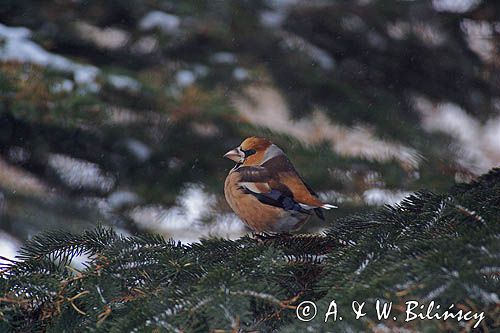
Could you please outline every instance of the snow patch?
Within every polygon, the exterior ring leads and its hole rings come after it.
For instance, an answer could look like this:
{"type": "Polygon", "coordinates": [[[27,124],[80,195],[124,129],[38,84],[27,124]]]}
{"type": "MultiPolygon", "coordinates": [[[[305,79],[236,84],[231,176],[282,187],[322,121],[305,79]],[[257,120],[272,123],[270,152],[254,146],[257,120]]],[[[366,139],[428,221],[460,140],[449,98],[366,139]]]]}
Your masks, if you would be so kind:
{"type": "MultiPolygon", "coordinates": [[[[0,231],[0,256],[13,260],[17,254],[21,246],[21,242],[12,236],[3,231],[0,231]]],[[[6,262],[0,259],[0,264],[4,263],[6,262]]]]}
{"type": "Polygon", "coordinates": [[[481,0],[433,0],[432,2],[433,6],[436,11],[442,11],[460,13],[464,13],[469,11],[478,6],[481,2],[481,0]]]}
{"type": "Polygon", "coordinates": [[[197,77],[201,77],[205,76],[209,73],[209,69],[207,66],[200,64],[195,64],[193,67],[193,71],[197,77]]]}
{"type": "MultiPolygon", "coordinates": [[[[34,175],[19,167],[10,164],[6,162],[0,157],[0,186],[13,191],[14,193],[18,192],[30,196],[42,196],[46,198],[51,196],[51,191],[48,185],[34,175]]],[[[16,156],[22,159],[28,157],[29,152],[22,150],[17,150],[20,155],[16,156]]]]}
{"type": "Polygon", "coordinates": [[[126,45],[130,38],[129,33],[123,30],[116,28],[109,27],[101,28],[90,24],[86,22],[81,21],[75,23],[75,26],[78,31],[83,39],[89,41],[93,42],[96,46],[102,49],[106,49],[113,50],[121,48],[126,45]]]}
{"type": "Polygon", "coordinates": [[[196,81],[196,77],[194,73],[192,71],[188,70],[181,70],[177,72],[175,77],[177,85],[181,87],[186,87],[191,85],[196,81]]]}
{"type": "Polygon", "coordinates": [[[10,162],[17,163],[23,163],[27,161],[30,158],[31,154],[29,151],[22,147],[17,146],[13,146],[8,149],[8,151],[7,155],[10,162]]]}
{"type": "Polygon", "coordinates": [[[8,61],[17,61],[23,63],[31,63],[61,71],[73,73],[75,82],[85,87],[88,91],[95,92],[99,90],[99,85],[94,81],[99,73],[99,69],[91,65],[84,65],[76,63],[62,56],[48,52],[39,45],[28,39],[32,35],[28,29],[21,27],[8,27],[0,23],[0,39],[4,40],[0,45],[0,59],[8,61]]]}
{"type": "Polygon", "coordinates": [[[58,93],[69,92],[73,91],[74,87],[74,85],[73,81],[66,79],[56,83],[51,87],[51,91],[54,93],[58,93]]]}
{"type": "Polygon", "coordinates": [[[175,80],[178,87],[183,88],[187,87],[195,83],[197,79],[201,78],[205,76],[209,73],[209,69],[207,66],[200,64],[196,64],[190,69],[182,69],[178,71],[175,76],[175,80]]]}
{"type": "Polygon", "coordinates": [[[417,37],[421,39],[425,43],[434,46],[438,46],[443,44],[446,41],[447,37],[436,25],[426,24],[422,22],[417,22],[412,26],[412,30],[417,37]]]}
{"type": "Polygon", "coordinates": [[[391,205],[398,203],[406,197],[410,195],[412,192],[400,191],[393,191],[384,189],[375,188],[364,191],[363,198],[366,203],[370,205],[382,205],[386,204],[391,205]]]}
{"type": "Polygon", "coordinates": [[[131,51],[137,54],[149,54],[155,51],[158,47],[159,42],[158,41],[155,37],[149,36],[145,36],[136,41],[131,47],[131,51]]]}
{"type": "Polygon", "coordinates": [[[196,184],[188,184],[182,191],[177,200],[176,205],[170,208],[166,208],[160,205],[152,205],[134,208],[130,214],[131,218],[139,225],[145,228],[159,232],[184,242],[192,242],[211,235],[236,238],[242,235],[244,231],[244,226],[234,214],[217,214],[213,216],[213,210],[217,202],[215,195],[205,192],[203,186],[196,184]],[[208,224],[203,222],[204,219],[212,216],[216,222],[208,224]]]}
{"type": "Polygon", "coordinates": [[[235,55],[233,53],[227,52],[217,52],[210,57],[210,60],[215,63],[222,64],[232,64],[236,63],[237,59],[235,55]]]}
{"type": "Polygon", "coordinates": [[[260,13],[260,23],[264,26],[270,28],[275,28],[281,26],[284,21],[287,15],[283,12],[275,11],[264,11],[260,13]]]}
{"type": "Polygon", "coordinates": [[[477,174],[483,173],[500,164],[500,116],[494,117],[482,125],[477,119],[470,115],[458,105],[451,103],[445,103],[435,104],[422,97],[415,97],[413,103],[415,108],[422,116],[421,122],[424,129],[429,132],[440,132],[448,134],[457,141],[451,146],[456,150],[457,162],[470,171],[477,174]]]}
{"type": "Polygon", "coordinates": [[[148,146],[142,142],[136,139],[127,139],[125,143],[129,151],[134,154],[134,155],[139,161],[143,162],[149,159],[152,153],[152,149],[148,146]]]}
{"type": "Polygon", "coordinates": [[[115,191],[108,196],[107,201],[107,202],[111,208],[115,209],[120,208],[124,206],[131,205],[136,203],[140,200],[137,194],[133,192],[129,191],[115,191]]]}
{"type": "Polygon", "coordinates": [[[292,119],[289,110],[283,97],[277,90],[267,86],[249,86],[242,97],[235,96],[233,100],[235,106],[239,113],[248,119],[252,124],[265,127],[277,132],[286,133],[307,144],[315,144],[325,141],[330,142],[331,148],[340,155],[351,157],[360,157],[371,160],[384,162],[394,160],[398,161],[406,170],[413,170],[417,169],[421,160],[421,156],[417,150],[399,143],[378,138],[373,130],[362,126],[348,127],[333,123],[324,113],[318,110],[311,117],[307,117],[297,120],[292,119]]]}
{"type": "Polygon", "coordinates": [[[476,53],[483,61],[488,62],[496,62],[495,53],[496,43],[493,37],[493,26],[489,22],[485,21],[481,21],[469,19],[463,19],[460,24],[461,29],[464,33],[466,40],[470,49],[476,53]]]}
{"type": "Polygon", "coordinates": [[[249,75],[248,71],[246,69],[239,67],[238,67],[234,69],[232,74],[234,79],[238,81],[243,81],[247,79],[248,79],[249,75]]]}
{"type": "Polygon", "coordinates": [[[139,25],[140,30],[149,30],[157,28],[166,33],[176,32],[180,25],[181,19],[177,16],[167,13],[160,11],[152,11],[147,14],[140,20],[139,25]]]}
{"type": "Polygon", "coordinates": [[[122,75],[110,75],[106,78],[110,84],[117,89],[124,90],[128,90],[132,92],[136,92],[140,90],[141,86],[141,84],[136,80],[128,76],[122,75]]]}
{"type": "Polygon", "coordinates": [[[407,22],[397,20],[397,21],[388,23],[386,28],[388,36],[396,40],[402,40],[407,38],[411,30],[411,25],[407,22]]]}
{"type": "Polygon", "coordinates": [[[368,27],[367,26],[363,20],[363,19],[356,15],[347,15],[343,17],[342,17],[340,21],[341,27],[345,30],[351,31],[354,32],[360,32],[366,29],[368,27]]]}
{"type": "Polygon", "coordinates": [[[303,52],[319,65],[322,69],[326,70],[330,70],[334,68],[335,62],[333,58],[324,50],[312,44],[303,38],[297,35],[290,33],[282,31],[281,34],[282,39],[281,46],[290,50],[297,50],[303,52]]]}
{"type": "Polygon", "coordinates": [[[62,180],[70,186],[77,188],[82,188],[98,190],[105,192],[109,191],[114,185],[115,181],[113,177],[105,174],[97,164],[67,156],[58,154],[49,154],[48,163],[56,172],[62,180]]]}

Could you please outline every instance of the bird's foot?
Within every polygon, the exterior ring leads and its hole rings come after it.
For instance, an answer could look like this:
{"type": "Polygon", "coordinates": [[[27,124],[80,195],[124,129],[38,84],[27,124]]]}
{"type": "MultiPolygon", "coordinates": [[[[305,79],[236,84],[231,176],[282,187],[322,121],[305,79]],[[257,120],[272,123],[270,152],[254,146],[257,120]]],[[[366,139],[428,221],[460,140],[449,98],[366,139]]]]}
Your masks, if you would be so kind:
{"type": "Polygon", "coordinates": [[[289,238],[293,235],[287,232],[279,232],[281,233],[275,232],[261,232],[259,233],[252,233],[252,238],[258,242],[256,243],[263,243],[272,241],[276,240],[280,240],[285,238],[289,238]]]}

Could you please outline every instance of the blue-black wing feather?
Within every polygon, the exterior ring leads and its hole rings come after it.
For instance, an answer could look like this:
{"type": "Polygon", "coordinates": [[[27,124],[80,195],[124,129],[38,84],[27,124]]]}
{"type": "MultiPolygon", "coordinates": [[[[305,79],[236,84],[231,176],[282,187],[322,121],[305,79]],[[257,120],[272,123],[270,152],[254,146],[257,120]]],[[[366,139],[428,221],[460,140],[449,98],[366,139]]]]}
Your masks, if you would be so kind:
{"type": "Polygon", "coordinates": [[[244,186],[242,189],[248,194],[255,196],[261,203],[277,207],[282,208],[286,210],[293,211],[310,214],[309,211],[301,207],[299,203],[298,203],[291,197],[279,191],[274,189],[268,192],[260,193],[254,192],[244,186]]]}

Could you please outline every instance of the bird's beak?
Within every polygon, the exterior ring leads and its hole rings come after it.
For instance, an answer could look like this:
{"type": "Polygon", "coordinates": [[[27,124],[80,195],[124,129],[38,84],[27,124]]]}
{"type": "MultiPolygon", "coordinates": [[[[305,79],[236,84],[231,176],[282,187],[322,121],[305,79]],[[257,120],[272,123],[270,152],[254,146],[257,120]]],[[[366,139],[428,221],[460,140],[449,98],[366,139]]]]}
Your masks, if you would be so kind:
{"type": "Polygon", "coordinates": [[[244,154],[240,149],[236,148],[234,149],[229,151],[223,156],[238,163],[242,163],[244,159],[245,155],[244,154]]]}

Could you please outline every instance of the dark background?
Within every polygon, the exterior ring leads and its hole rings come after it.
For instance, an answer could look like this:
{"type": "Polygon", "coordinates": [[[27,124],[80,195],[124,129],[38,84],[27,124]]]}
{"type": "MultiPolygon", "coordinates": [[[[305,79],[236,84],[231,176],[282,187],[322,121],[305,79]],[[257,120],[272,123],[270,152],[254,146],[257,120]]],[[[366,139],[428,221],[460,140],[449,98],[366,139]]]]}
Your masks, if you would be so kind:
{"type": "Polygon", "coordinates": [[[268,137],[284,149],[301,174],[324,199],[341,207],[326,214],[327,221],[311,220],[305,231],[318,231],[334,223],[337,217],[398,201],[411,192],[423,187],[440,193],[456,182],[467,182],[500,163],[500,78],[499,74],[500,2],[489,0],[386,1],[382,0],[337,1],[17,1],[3,0],[0,10],[0,255],[11,257],[23,241],[43,230],[62,228],[77,231],[99,224],[111,225],[123,234],[155,231],[186,242],[213,235],[236,237],[247,232],[223,200],[223,181],[232,164],[221,156],[251,134],[268,137]]]}

